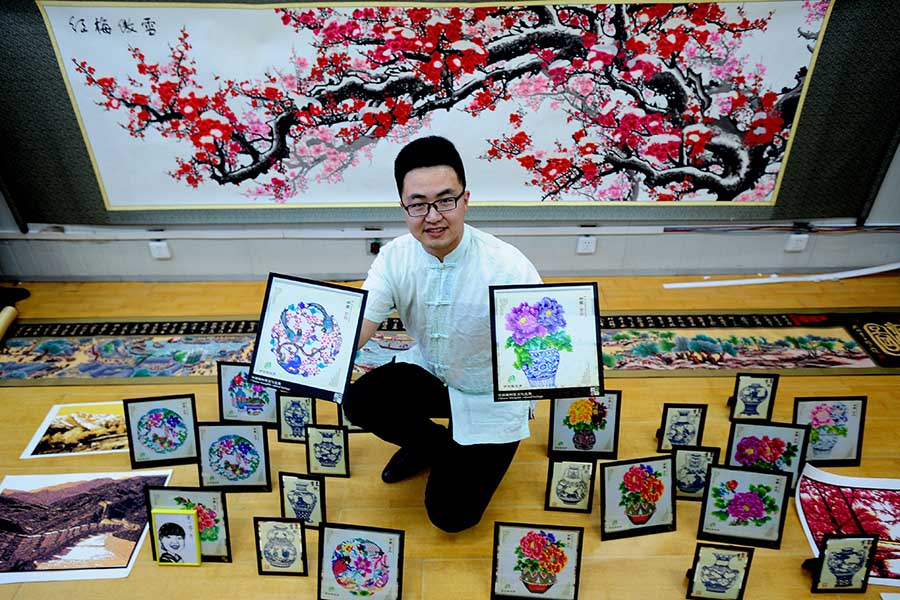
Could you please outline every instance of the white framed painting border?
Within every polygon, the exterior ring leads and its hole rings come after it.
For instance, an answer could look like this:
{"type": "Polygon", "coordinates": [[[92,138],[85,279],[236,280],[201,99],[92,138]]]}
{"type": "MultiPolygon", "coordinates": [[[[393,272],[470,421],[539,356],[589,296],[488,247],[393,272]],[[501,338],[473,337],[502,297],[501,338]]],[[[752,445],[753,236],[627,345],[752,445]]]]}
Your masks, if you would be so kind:
{"type": "Polygon", "coordinates": [[[513,401],[601,395],[603,388],[603,375],[598,287],[596,282],[489,286],[489,302],[492,351],[494,401],[513,401]]]}

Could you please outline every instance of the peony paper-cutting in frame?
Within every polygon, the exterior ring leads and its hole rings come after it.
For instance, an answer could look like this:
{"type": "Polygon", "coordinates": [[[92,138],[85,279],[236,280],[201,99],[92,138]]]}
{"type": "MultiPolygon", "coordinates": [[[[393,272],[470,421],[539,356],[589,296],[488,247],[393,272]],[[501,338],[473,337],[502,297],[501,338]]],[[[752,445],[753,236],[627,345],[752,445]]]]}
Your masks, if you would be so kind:
{"type": "MultiPolygon", "coordinates": [[[[201,558],[205,562],[232,562],[226,495],[223,491],[210,490],[193,487],[177,487],[147,486],[145,494],[149,520],[150,511],[156,508],[184,509],[197,511],[201,558]]],[[[153,560],[157,560],[155,544],[152,548],[153,560]]]]}
{"type": "Polygon", "coordinates": [[[502,598],[531,598],[536,596],[561,600],[574,600],[578,597],[584,528],[579,527],[505,522],[495,522],[493,542],[494,549],[490,599],[494,600],[502,598]]]}
{"type": "Polygon", "coordinates": [[[489,286],[494,388],[494,401],[547,399],[582,396],[599,396],[603,391],[603,376],[600,355],[600,335],[597,283],[565,283],[507,286],[489,286]]]}

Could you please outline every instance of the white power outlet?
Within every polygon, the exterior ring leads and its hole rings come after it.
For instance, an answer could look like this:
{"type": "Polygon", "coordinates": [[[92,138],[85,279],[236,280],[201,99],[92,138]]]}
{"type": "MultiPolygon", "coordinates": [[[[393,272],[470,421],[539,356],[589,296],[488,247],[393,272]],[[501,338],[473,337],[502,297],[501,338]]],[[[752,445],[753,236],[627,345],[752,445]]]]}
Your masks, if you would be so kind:
{"type": "Polygon", "coordinates": [[[585,255],[590,255],[596,253],[596,236],[582,235],[577,238],[576,250],[576,254],[585,255]]]}
{"type": "Polygon", "coordinates": [[[149,242],[149,248],[151,257],[157,260],[168,260],[172,257],[170,249],[166,240],[153,240],[149,242]]]}
{"type": "Polygon", "coordinates": [[[806,249],[809,239],[809,234],[805,233],[792,233],[787,238],[784,249],[785,252],[801,252],[806,249]]]}

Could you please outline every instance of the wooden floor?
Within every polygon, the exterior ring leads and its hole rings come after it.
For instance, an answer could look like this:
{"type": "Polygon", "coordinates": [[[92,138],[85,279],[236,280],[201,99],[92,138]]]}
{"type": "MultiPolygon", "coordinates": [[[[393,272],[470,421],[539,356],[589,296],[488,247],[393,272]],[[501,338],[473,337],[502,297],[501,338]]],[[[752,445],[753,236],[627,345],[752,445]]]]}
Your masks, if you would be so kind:
{"type": "MultiPolygon", "coordinates": [[[[381,483],[379,473],[394,450],[369,434],[351,435],[351,479],[329,478],[327,485],[328,513],[333,521],[402,529],[406,531],[404,599],[489,599],[493,522],[497,520],[584,526],[580,600],[606,599],[685,598],[685,571],[691,566],[700,503],[679,501],[676,532],[600,542],[598,498],[590,515],[544,511],[548,404],[541,402],[530,438],[522,442],[513,464],[479,526],[452,536],[430,526],[422,506],[424,476],[390,486],[381,483]]],[[[308,531],[309,578],[257,576],[251,517],[280,515],[277,490],[267,494],[230,494],[228,499],[234,563],[206,564],[199,568],[163,568],[153,562],[146,542],[131,576],[117,580],[34,583],[0,586],[0,599],[94,599],[315,598],[317,531],[308,531]]],[[[228,316],[259,314],[265,282],[214,283],[26,283],[33,296],[17,305],[22,318],[228,316]]],[[[667,290],[661,284],[677,277],[600,278],[601,310],[616,311],[762,309],[900,306],[900,276],[880,276],[833,282],[667,290]]],[[[196,394],[200,420],[217,419],[216,389],[213,384],[142,385],[0,388],[0,400],[7,413],[0,424],[0,465],[4,474],[128,471],[127,453],[21,461],[17,458],[52,405],[190,392],[196,394]]],[[[624,392],[619,455],[621,459],[656,455],[654,435],[664,402],[709,403],[704,443],[723,447],[727,442],[728,422],[725,402],[733,387],[733,377],[616,378],[609,387],[624,392]]],[[[900,478],[900,413],[896,412],[900,379],[895,376],[782,376],[773,419],[789,422],[794,396],[841,394],[868,395],[869,401],[862,466],[828,469],[840,474],[900,478]]],[[[798,600],[810,597],[810,579],[799,566],[811,553],[793,506],[789,510],[781,550],[756,550],[745,598],[798,600]]],[[[306,471],[303,445],[279,444],[270,431],[272,471],[306,471]]],[[[197,485],[197,472],[194,466],[177,466],[172,485],[197,485]]],[[[893,588],[870,586],[867,599],[893,588]]],[[[333,420],[333,412],[319,404],[323,421],[333,420]]]]}

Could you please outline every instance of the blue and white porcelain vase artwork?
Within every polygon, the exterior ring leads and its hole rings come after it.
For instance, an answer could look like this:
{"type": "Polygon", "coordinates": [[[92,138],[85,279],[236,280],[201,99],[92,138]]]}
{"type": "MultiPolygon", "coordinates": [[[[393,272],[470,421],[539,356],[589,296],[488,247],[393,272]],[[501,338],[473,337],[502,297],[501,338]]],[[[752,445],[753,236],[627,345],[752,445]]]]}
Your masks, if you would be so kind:
{"type": "Polygon", "coordinates": [[[527,351],[532,361],[531,364],[522,364],[522,370],[530,384],[534,388],[547,388],[556,387],[555,379],[560,360],[560,356],[559,351],[555,348],[544,348],[546,349],[532,350],[527,351]]]}
{"type": "Polygon", "coordinates": [[[826,566],[836,579],[835,587],[848,587],[852,586],[853,578],[865,565],[866,555],[861,549],[845,548],[833,553],[829,553],[826,562],[826,566]]]}
{"type": "Polygon", "coordinates": [[[556,495],[563,503],[575,505],[581,502],[587,496],[588,488],[588,484],[580,476],[579,469],[576,465],[571,465],[566,468],[565,473],[556,486],[556,495]]]}
{"type": "Polygon", "coordinates": [[[267,535],[267,540],[263,548],[263,555],[270,564],[275,567],[284,568],[290,567],[295,561],[297,557],[297,551],[292,541],[292,536],[288,526],[275,524],[267,535]]]}
{"type": "Polygon", "coordinates": [[[686,463],[676,471],[676,486],[681,492],[690,494],[698,492],[704,487],[706,479],[706,464],[701,454],[689,454],[686,463]]]}
{"type": "Polygon", "coordinates": [[[669,442],[673,445],[689,445],[693,444],[697,432],[696,419],[696,415],[690,410],[676,410],[675,416],[668,428],[666,435],[669,442]]]}
{"type": "Polygon", "coordinates": [[[714,552],[715,562],[711,565],[706,565],[700,568],[700,580],[708,592],[720,593],[724,593],[731,588],[734,584],[740,571],[730,566],[730,562],[733,557],[731,554],[719,553],[714,552]]]}
{"type": "Polygon", "coordinates": [[[320,433],[323,441],[313,444],[314,455],[320,464],[327,467],[335,467],[341,459],[343,450],[341,446],[333,442],[334,437],[338,432],[334,431],[330,432],[324,431],[320,433]]]}
{"type": "Polygon", "coordinates": [[[291,434],[293,438],[305,438],[305,425],[310,422],[310,410],[300,401],[295,399],[290,401],[284,411],[284,419],[291,429],[291,434]]]}
{"type": "Polygon", "coordinates": [[[317,495],[309,489],[309,482],[303,481],[298,481],[293,489],[288,492],[287,497],[290,504],[297,518],[307,522],[311,521],[311,515],[317,503],[317,495]]]}
{"type": "Polygon", "coordinates": [[[758,407],[767,399],[767,393],[764,387],[760,384],[756,383],[751,383],[740,391],[739,398],[743,405],[743,409],[739,414],[747,416],[759,416],[758,407]]]}
{"type": "Polygon", "coordinates": [[[820,429],[818,432],[818,439],[815,441],[810,443],[814,456],[821,457],[829,456],[832,450],[838,442],[839,438],[837,434],[830,432],[824,431],[820,429]]]}

